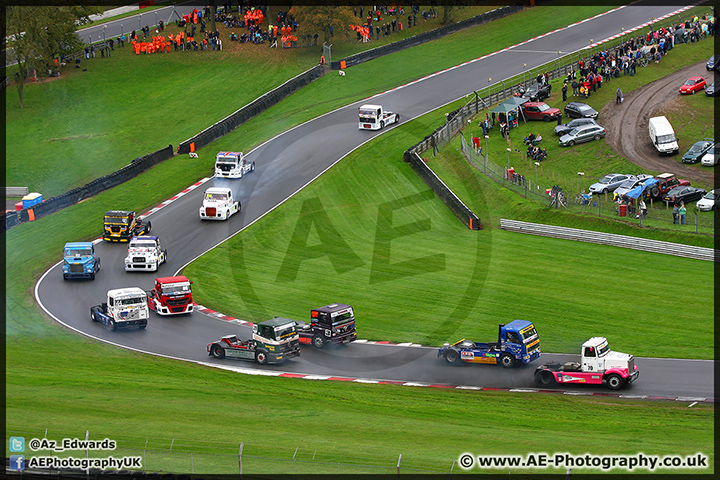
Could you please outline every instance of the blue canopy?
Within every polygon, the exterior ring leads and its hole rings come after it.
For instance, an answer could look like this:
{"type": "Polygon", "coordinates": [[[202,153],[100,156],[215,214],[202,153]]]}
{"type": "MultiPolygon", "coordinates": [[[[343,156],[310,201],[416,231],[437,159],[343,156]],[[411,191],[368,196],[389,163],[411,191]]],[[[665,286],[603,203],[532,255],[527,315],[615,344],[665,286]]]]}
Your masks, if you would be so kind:
{"type": "Polygon", "coordinates": [[[646,189],[659,182],[656,178],[652,178],[647,180],[646,180],[626,193],[626,196],[633,199],[637,199],[646,189]]]}

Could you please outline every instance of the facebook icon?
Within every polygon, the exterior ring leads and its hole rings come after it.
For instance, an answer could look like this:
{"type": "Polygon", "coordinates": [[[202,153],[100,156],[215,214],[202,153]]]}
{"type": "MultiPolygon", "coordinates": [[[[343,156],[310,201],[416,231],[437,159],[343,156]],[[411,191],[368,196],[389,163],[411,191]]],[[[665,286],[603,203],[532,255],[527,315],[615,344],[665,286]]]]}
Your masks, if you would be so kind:
{"type": "Polygon", "coordinates": [[[10,457],[9,468],[12,470],[24,470],[25,466],[25,457],[22,455],[11,455],[10,457]]]}

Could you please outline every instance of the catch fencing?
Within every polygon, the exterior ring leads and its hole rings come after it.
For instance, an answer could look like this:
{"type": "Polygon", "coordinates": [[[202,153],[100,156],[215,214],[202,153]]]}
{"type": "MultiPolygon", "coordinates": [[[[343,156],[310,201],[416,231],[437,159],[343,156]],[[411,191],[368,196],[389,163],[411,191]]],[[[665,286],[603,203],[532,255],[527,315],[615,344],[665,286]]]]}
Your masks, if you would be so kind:
{"type": "Polygon", "coordinates": [[[462,30],[496,20],[523,10],[524,5],[520,4],[515,4],[498,8],[480,15],[413,36],[394,42],[349,56],[339,61],[331,62],[331,68],[337,70],[341,68],[342,62],[345,62],[345,67],[349,67],[393,53],[409,48],[420,45],[429,41],[435,40],[462,30]]]}
{"type": "MultiPolygon", "coordinates": [[[[461,150],[469,164],[496,182],[522,196],[555,208],[617,220],[643,227],[670,229],[675,229],[681,232],[713,235],[715,227],[715,215],[711,212],[699,212],[693,208],[688,208],[684,225],[680,223],[682,219],[674,219],[671,205],[661,202],[647,201],[647,213],[643,216],[630,204],[624,212],[613,198],[613,194],[584,196],[577,192],[572,192],[573,187],[568,188],[565,182],[560,181],[549,183],[537,175],[539,166],[535,165],[536,178],[511,173],[509,162],[504,154],[498,158],[507,163],[501,165],[489,159],[489,155],[480,152],[460,133],[461,150]]],[[[512,158],[513,165],[516,161],[528,162],[530,168],[534,163],[533,159],[524,157],[523,152],[514,151],[507,155],[508,159],[512,158]]]]}
{"type": "Polygon", "coordinates": [[[318,65],[300,74],[258,98],[191,138],[181,143],[178,147],[178,153],[182,154],[203,147],[227,134],[251,118],[259,114],[305,86],[321,77],[326,71],[323,66],[318,65]]]}
{"type": "MultiPolygon", "coordinates": [[[[395,453],[369,456],[353,455],[322,447],[293,446],[289,447],[218,440],[206,443],[185,444],[175,439],[159,439],[130,437],[83,432],[75,435],[43,434],[41,430],[34,435],[25,430],[19,435],[29,439],[89,438],[100,439],[107,438],[116,442],[116,446],[111,452],[87,451],[89,458],[111,456],[117,459],[132,457],[139,459],[141,467],[113,473],[112,478],[125,478],[116,475],[123,472],[133,479],[168,478],[184,478],[191,474],[195,478],[213,478],[220,475],[258,475],[262,474],[291,475],[328,474],[334,475],[383,474],[388,475],[411,474],[451,474],[459,468],[453,459],[442,465],[415,455],[395,453]]],[[[44,478],[76,478],[81,474],[83,479],[102,478],[100,474],[110,472],[91,468],[89,472],[78,469],[55,469],[42,471],[44,478]]],[[[85,458],[87,450],[77,449],[63,452],[39,450],[32,452],[32,456],[40,457],[48,455],[64,458],[85,458]]]]}

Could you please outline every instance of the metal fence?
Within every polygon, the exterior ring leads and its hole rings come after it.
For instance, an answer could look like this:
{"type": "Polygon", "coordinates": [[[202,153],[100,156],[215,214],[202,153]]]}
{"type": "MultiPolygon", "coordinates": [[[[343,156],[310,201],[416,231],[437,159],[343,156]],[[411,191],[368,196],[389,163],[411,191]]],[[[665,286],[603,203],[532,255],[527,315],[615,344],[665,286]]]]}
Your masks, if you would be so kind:
{"type": "MultiPolygon", "coordinates": [[[[382,454],[375,457],[355,456],[329,451],[322,448],[299,446],[292,448],[276,446],[215,441],[193,445],[182,444],[174,439],[135,438],[86,432],[79,434],[53,434],[23,431],[17,433],[29,442],[39,439],[108,439],[116,441],[116,447],[111,452],[80,449],[65,452],[36,450],[25,454],[27,463],[31,457],[53,456],[60,458],[86,459],[111,456],[115,459],[128,458],[138,458],[141,465],[140,470],[136,467],[123,468],[125,473],[132,473],[132,478],[162,478],[158,474],[224,475],[233,474],[237,475],[278,474],[287,475],[330,474],[450,474],[459,469],[453,459],[445,465],[439,465],[418,457],[399,454],[382,454]],[[213,451],[222,451],[225,453],[208,453],[213,451]]],[[[43,470],[47,478],[73,478],[71,474],[83,472],[78,468],[56,468],[43,470]]],[[[99,474],[108,472],[93,468],[88,478],[93,478],[99,474]]],[[[6,451],[6,465],[11,452],[6,451]]]]}
{"type": "MultiPolygon", "coordinates": [[[[692,207],[688,208],[684,225],[679,223],[675,224],[671,205],[661,202],[648,202],[647,215],[641,215],[630,205],[624,212],[614,200],[612,194],[594,195],[588,199],[577,192],[572,192],[573,188],[567,188],[563,182],[549,183],[537,176],[537,164],[535,179],[516,174],[512,175],[508,169],[508,162],[502,165],[496,163],[479,151],[460,134],[461,151],[470,164],[496,182],[524,197],[540,202],[554,208],[619,220],[642,227],[653,227],[701,234],[714,235],[715,217],[712,212],[699,212],[692,207]]],[[[518,152],[512,154],[513,164],[518,158],[518,152]]],[[[534,162],[530,159],[524,161],[534,162]]]]}

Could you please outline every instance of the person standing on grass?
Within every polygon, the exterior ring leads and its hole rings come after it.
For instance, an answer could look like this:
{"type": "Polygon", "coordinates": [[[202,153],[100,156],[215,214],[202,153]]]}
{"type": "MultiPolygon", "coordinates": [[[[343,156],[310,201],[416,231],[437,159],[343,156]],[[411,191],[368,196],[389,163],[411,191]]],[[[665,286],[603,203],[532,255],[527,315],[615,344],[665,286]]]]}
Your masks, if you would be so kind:
{"type": "Polygon", "coordinates": [[[562,89],[562,94],[563,102],[567,102],[567,89],[568,91],[567,82],[566,80],[563,84],[562,89]]]}
{"type": "Polygon", "coordinates": [[[672,215],[673,213],[673,224],[678,224],[679,222],[679,205],[676,203],[673,208],[672,215]]]}
{"type": "Polygon", "coordinates": [[[684,204],[685,203],[681,203],[679,209],[678,208],[678,213],[680,217],[680,224],[685,226],[686,222],[686,208],[684,204]]]}

